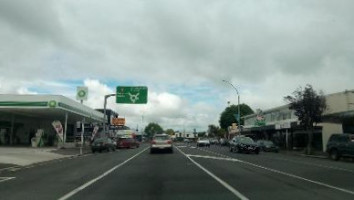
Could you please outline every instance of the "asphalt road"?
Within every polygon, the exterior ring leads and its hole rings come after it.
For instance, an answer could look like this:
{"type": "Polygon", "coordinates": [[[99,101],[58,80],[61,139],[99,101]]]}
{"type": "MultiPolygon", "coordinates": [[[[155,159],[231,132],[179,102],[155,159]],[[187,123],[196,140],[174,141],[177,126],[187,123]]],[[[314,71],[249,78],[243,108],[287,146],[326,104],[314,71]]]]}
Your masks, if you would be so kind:
{"type": "Polygon", "coordinates": [[[4,170],[0,172],[0,191],[1,199],[88,199],[181,199],[185,200],[192,199],[300,199],[354,199],[354,162],[335,162],[330,160],[271,153],[262,153],[258,155],[232,153],[225,147],[216,146],[199,148],[182,144],[175,144],[174,154],[164,153],[150,154],[147,145],[143,145],[139,148],[99,154],[91,154],[81,157],[59,160],[13,171],[4,170]]]}

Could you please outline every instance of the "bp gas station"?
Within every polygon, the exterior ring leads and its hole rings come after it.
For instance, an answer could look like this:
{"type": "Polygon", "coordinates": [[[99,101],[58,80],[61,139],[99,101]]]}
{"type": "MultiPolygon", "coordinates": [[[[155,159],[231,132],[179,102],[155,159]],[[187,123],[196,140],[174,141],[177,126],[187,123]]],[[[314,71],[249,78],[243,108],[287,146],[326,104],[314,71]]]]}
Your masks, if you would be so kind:
{"type": "MultiPolygon", "coordinates": [[[[82,103],[87,98],[88,90],[87,88],[78,87],[77,98],[81,103],[74,100],[61,95],[26,95],[0,94],[0,145],[4,145],[11,146],[15,145],[28,146],[38,146],[43,145],[50,146],[54,146],[60,143],[64,145],[68,143],[74,142],[76,135],[83,135],[84,131],[90,128],[90,135],[94,127],[102,127],[106,134],[111,124],[106,124],[107,117],[105,108],[103,113],[87,106],[82,103]]],[[[117,93],[109,96],[116,96],[116,103],[133,104],[143,104],[147,102],[147,87],[117,87],[117,93]]],[[[121,123],[121,120],[110,119],[109,121],[117,121],[121,123]]],[[[113,118],[118,116],[111,116],[113,118]]]]}

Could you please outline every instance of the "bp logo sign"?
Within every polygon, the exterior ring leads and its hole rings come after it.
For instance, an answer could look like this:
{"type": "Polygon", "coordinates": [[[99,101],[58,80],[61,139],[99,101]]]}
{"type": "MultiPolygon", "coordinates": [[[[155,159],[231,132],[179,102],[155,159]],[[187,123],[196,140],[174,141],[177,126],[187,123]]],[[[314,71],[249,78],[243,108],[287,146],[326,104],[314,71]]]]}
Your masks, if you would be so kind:
{"type": "Polygon", "coordinates": [[[49,107],[54,108],[55,108],[57,104],[56,101],[52,100],[48,102],[49,107]]]}
{"type": "Polygon", "coordinates": [[[88,88],[86,87],[77,87],[77,92],[76,99],[79,100],[87,100],[88,92],[88,88]]]}

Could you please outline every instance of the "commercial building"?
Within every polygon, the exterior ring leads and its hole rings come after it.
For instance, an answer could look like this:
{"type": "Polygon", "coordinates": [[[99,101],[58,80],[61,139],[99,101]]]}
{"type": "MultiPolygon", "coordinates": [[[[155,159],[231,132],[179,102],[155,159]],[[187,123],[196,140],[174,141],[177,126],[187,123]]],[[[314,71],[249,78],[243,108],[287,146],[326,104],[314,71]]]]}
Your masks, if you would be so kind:
{"type": "MultiPolygon", "coordinates": [[[[298,119],[294,111],[289,109],[289,105],[285,105],[262,111],[260,109],[256,114],[248,115],[243,117],[244,121],[243,134],[247,135],[256,139],[268,139],[273,141],[282,147],[289,149],[300,149],[306,146],[308,139],[308,132],[301,127],[298,119]]],[[[331,134],[336,133],[350,133],[354,134],[354,90],[345,90],[347,91],[331,94],[325,96],[327,105],[327,109],[323,114],[323,122],[315,125],[315,128],[313,138],[313,145],[315,149],[325,151],[326,149],[326,145],[331,134]]]]}
{"type": "Polygon", "coordinates": [[[56,137],[56,132],[51,124],[55,120],[60,121],[64,129],[64,141],[72,141],[77,133],[78,131],[77,126],[78,122],[83,121],[87,124],[103,124],[103,114],[89,107],[66,97],[59,95],[16,95],[0,94],[0,145],[31,145],[31,139],[39,129],[43,130],[47,144],[51,146],[56,137]]]}

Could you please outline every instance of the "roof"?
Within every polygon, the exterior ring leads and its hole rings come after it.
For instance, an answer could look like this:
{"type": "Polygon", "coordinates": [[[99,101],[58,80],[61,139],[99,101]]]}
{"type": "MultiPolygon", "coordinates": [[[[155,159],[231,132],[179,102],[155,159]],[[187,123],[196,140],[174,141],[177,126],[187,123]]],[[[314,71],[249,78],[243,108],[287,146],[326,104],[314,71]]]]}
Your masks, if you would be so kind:
{"type": "Polygon", "coordinates": [[[69,120],[76,121],[81,121],[84,117],[87,122],[92,122],[96,121],[101,122],[103,121],[103,114],[91,108],[76,101],[61,95],[27,95],[5,94],[0,94],[0,112],[3,113],[33,117],[52,118],[54,119],[62,116],[66,113],[70,114],[69,120]]]}

